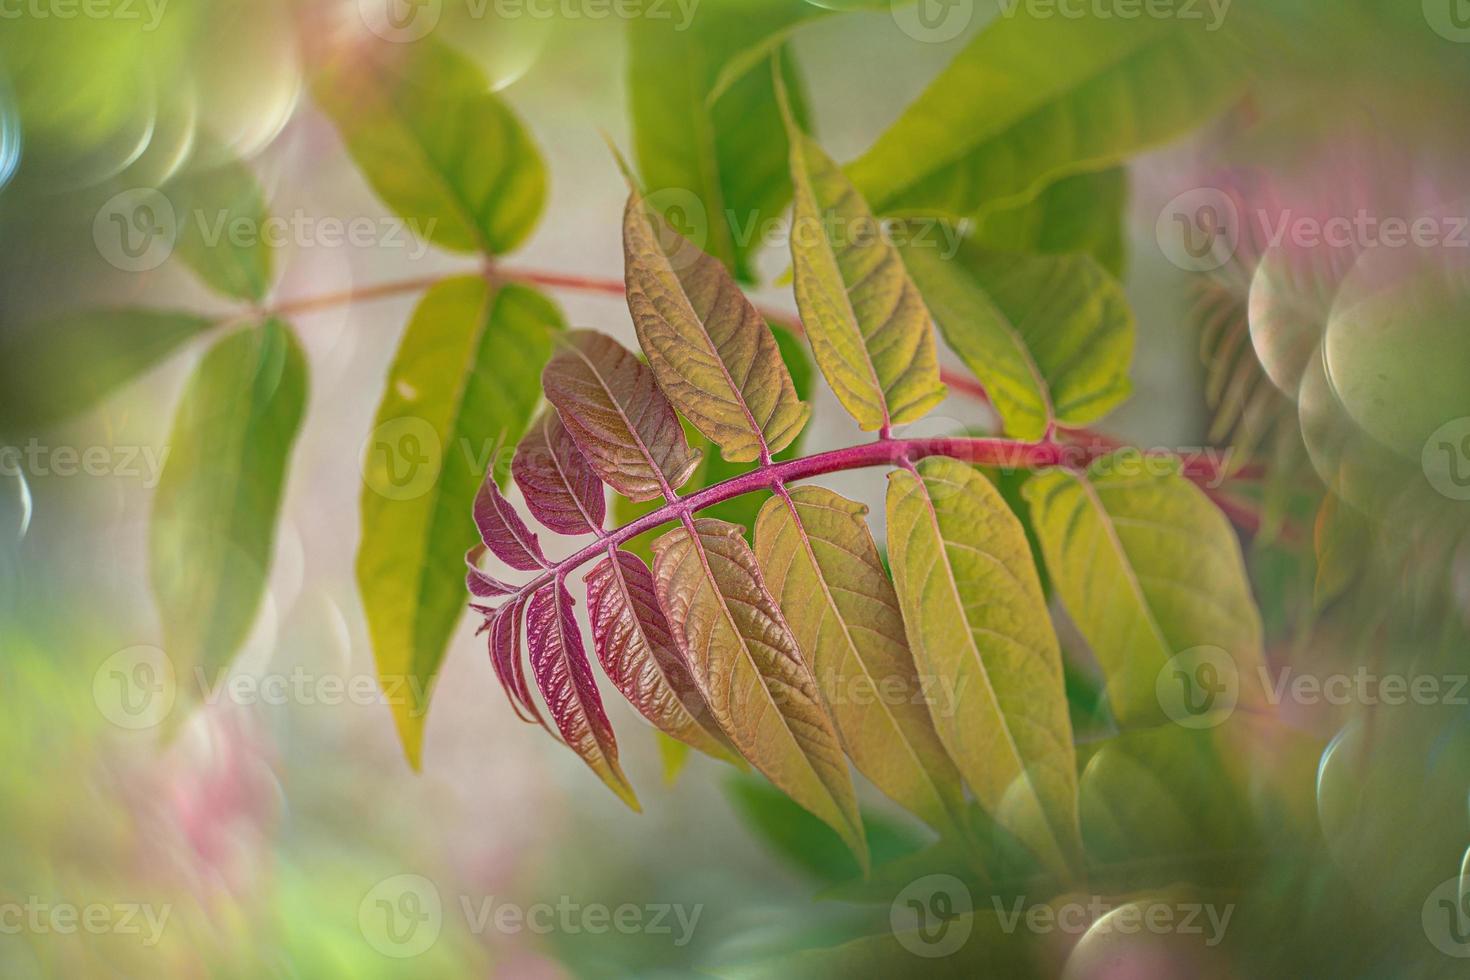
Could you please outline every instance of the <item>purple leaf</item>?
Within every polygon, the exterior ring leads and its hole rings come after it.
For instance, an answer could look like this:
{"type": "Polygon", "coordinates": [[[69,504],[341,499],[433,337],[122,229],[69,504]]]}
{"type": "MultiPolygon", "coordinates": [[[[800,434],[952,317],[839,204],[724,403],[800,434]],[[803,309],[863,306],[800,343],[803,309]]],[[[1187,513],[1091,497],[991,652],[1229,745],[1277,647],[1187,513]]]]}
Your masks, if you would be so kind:
{"type": "Polygon", "coordinates": [[[606,506],[604,486],[554,410],[548,409],[536,420],[518,445],[512,465],[512,473],[532,514],[548,529],[567,535],[595,534],[602,529],[606,506]]]}
{"type": "Polygon", "coordinates": [[[477,564],[479,555],[483,554],[485,548],[477,547],[469,550],[466,554],[467,573],[466,578],[467,587],[471,594],[481,598],[492,598],[512,595],[516,593],[517,587],[504,583],[482,571],[477,564]]]}
{"type": "Polygon", "coordinates": [[[595,650],[607,676],[636,709],[660,730],[710,755],[740,764],[737,756],[717,727],[688,669],[677,652],[666,618],[659,607],[652,576],[646,564],[633,554],[619,551],[593,568],[585,578],[595,650]]]}
{"type": "Polygon", "coordinates": [[[493,473],[488,471],[474,502],[473,513],[482,541],[493,554],[512,568],[525,571],[536,571],[551,567],[540,548],[536,535],[530,531],[523,520],[501,493],[494,479],[493,473]]]}
{"type": "Polygon", "coordinates": [[[541,587],[531,598],[527,618],[527,634],[532,671],[552,718],[566,742],[610,788],[634,810],[641,809],[631,786],[619,766],[616,741],[605,713],[582,642],[579,627],[572,613],[572,600],[561,581],[541,587]]]}
{"type": "Polygon", "coordinates": [[[533,700],[525,678],[520,656],[521,633],[520,618],[524,603],[518,600],[506,604],[493,612],[487,622],[490,634],[488,642],[492,666],[517,716],[525,722],[545,724],[533,700]]]}

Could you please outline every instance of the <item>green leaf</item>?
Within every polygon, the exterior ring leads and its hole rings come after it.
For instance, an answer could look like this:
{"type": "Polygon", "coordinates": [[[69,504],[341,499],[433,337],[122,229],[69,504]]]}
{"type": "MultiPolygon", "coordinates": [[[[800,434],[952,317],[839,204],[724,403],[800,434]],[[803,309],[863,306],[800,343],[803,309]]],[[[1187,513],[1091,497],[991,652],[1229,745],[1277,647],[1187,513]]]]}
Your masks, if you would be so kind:
{"type": "Polygon", "coordinates": [[[819,367],[839,400],[865,431],[884,430],[922,417],[945,397],[946,389],[941,383],[930,316],[900,257],[865,202],[822,148],[787,117],[795,205],[790,237],[794,287],[802,321],[819,367]]]}
{"type": "MultiPolygon", "coordinates": [[[[767,223],[778,218],[790,195],[786,140],[770,71],[756,70],[722,80],[721,71],[731,59],[813,14],[811,6],[798,0],[752,0],[736,4],[699,6],[687,25],[674,17],[637,16],[629,24],[629,93],[635,155],[653,205],[674,225],[743,280],[754,279],[751,257],[759,245],[767,223]],[[710,100],[717,86],[728,81],[717,100],[710,100]]],[[[798,119],[805,117],[792,58],[783,49],[780,61],[798,119]]]]}
{"type": "Polygon", "coordinates": [[[1023,530],[994,487],[974,469],[951,459],[936,457],[920,462],[916,474],[902,469],[890,474],[887,506],[890,562],[911,648],[921,676],[946,679],[955,695],[945,711],[930,707],[937,732],[986,811],[1054,869],[1065,871],[1079,856],[1074,752],[1059,649],[1023,530]]]}
{"type": "Polygon", "coordinates": [[[177,224],[176,254],[211,288],[228,297],[258,303],[264,300],[272,284],[272,248],[267,239],[266,224],[270,216],[260,187],[252,171],[238,160],[231,159],[201,170],[187,172],[165,187],[177,224]]]}
{"type": "Polygon", "coordinates": [[[948,343],[981,381],[1001,416],[1007,435],[1028,441],[1041,438],[1053,422],[1077,427],[1099,419],[1130,394],[1129,368],[1134,344],[1134,320],[1121,286],[1086,255],[1043,257],[992,252],[966,244],[953,259],[945,260],[934,249],[907,247],[903,255],[948,343]]]}
{"type": "Polygon", "coordinates": [[[263,595],[274,547],[276,524],[291,450],[301,422],[307,397],[307,364],[288,326],[272,319],[259,326],[231,334],[209,350],[196,369],[177,408],[169,440],[169,455],[154,497],[149,537],[150,575],[163,626],[166,652],[178,666],[202,671],[204,694],[248,635],[263,595]]]}
{"type": "Polygon", "coordinates": [[[865,520],[867,508],[821,487],[799,487],[768,499],[755,525],[755,551],[763,573],[826,700],[847,751],[857,768],[886,794],[943,832],[959,832],[966,825],[961,778],[934,729],[930,710],[947,710],[949,692],[918,674],[908,647],[897,599],[865,520]]]}
{"type": "Polygon", "coordinates": [[[868,858],[854,791],[839,738],[822,705],[821,695],[773,598],[766,589],[756,560],[738,527],[704,517],[669,532],[654,543],[656,589],[676,642],[716,720],[738,750],[781,790],[837,831],[865,868],[868,858]]]}
{"type": "Polygon", "coordinates": [[[562,320],[553,303],[524,286],[491,287],[482,277],[468,276],[442,281],[422,297],[395,355],[365,453],[361,513],[362,538],[355,564],[380,678],[392,698],[394,715],[407,759],[417,767],[429,695],[451,634],[465,607],[463,556],[467,545],[477,539],[471,511],[480,482],[497,448],[512,445],[528,427],[540,396],[539,378],[562,320]]]}
{"type": "Polygon", "coordinates": [[[375,191],[421,237],[452,251],[498,255],[511,251],[528,236],[545,203],[547,177],[543,160],[519,119],[498,97],[488,92],[488,82],[476,66],[444,44],[428,39],[412,44],[354,47],[350,56],[330,66],[316,81],[315,97],[339,129],[348,150],[375,191]]]}
{"type": "Polygon", "coordinates": [[[784,449],[801,433],[811,412],[798,396],[773,334],[723,266],[672,230],[662,217],[647,206],[636,189],[631,190],[624,216],[624,243],[627,301],[639,342],[657,381],[675,407],[732,462],[747,462],[784,449]]]}
{"type": "Polygon", "coordinates": [[[192,314],[147,309],[85,311],[63,315],[10,332],[0,342],[0,391],[4,391],[0,421],[9,432],[33,429],[84,411],[161,361],[182,344],[213,325],[210,319],[192,314]]]}
{"type": "Polygon", "coordinates": [[[939,213],[962,217],[1022,204],[1060,177],[1105,168],[1180,134],[1223,108],[1239,92],[1240,54],[1229,35],[1207,33],[1198,26],[1160,18],[1124,19],[1103,16],[1055,17],[1023,5],[985,27],[850,170],[853,181],[881,214],[939,213]]]}
{"type": "MultiPolygon", "coordinates": [[[[1194,657],[1201,647],[1217,650],[1230,660],[1211,683],[1236,681],[1241,702],[1258,701],[1262,642],[1260,617],[1251,594],[1238,541],[1229,523],[1199,488],[1161,461],[1128,451],[1096,461],[1084,476],[1057,469],[1035,475],[1024,489],[1055,589],[1107,675],[1107,692],[1116,719],[1125,727],[1169,721],[1159,690],[1173,681],[1160,675],[1176,655],[1194,657]]],[[[1199,665],[1191,661],[1177,661],[1183,672],[1199,665]]]]}
{"type": "Polygon", "coordinates": [[[1063,178],[1049,185],[1031,201],[1013,208],[995,210],[986,214],[969,240],[995,250],[1050,255],[1088,253],[1115,278],[1123,279],[1126,263],[1125,223],[1128,198],[1127,170],[1116,167],[1063,178]]]}

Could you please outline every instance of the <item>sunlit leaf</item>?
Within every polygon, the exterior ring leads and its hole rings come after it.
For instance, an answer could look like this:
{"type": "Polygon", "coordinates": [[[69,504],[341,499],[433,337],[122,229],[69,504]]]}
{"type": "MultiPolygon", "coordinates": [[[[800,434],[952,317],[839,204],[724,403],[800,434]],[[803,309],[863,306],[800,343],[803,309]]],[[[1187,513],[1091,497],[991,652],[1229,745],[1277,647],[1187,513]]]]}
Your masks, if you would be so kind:
{"type": "Polygon", "coordinates": [[[174,211],[177,230],[176,254],[211,288],[231,298],[255,302],[263,301],[272,284],[272,248],[266,223],[270,217],[260,185],[248,167],[234,159],[190,170],[164,188],[174,211]]]}
{"type": "MultiPolygon", "coordinates": [[[[760,245],[768,223],[778,218],[790,195],[785,138],[770,71],[764,68],[722,77],[726,63],[818,12],[808,4],[791,0],[752,0],[740,3],[691,5],[687,24],[682,16],[637,16],[629,24],[629,102],[635,156],[653,205],[680,231],[746,281],[754,278],[750,256],[760,245]],[[718,99],[711,99],[718,85],[723,89],[718,99]]],[[[783,50],[780,56],[796,115],[805,119],[799,83],[791,56],[783,50]]]]}
{"type": "Polygon", "coordinates": [[[586,577],[589,617],[598,658],[609,678],[637,710],[661,731],[716,758],[738,761],[712,717],[688,669],[678,654],[666,619],[658,604],[652,576],[641,557],[618,551],[597,564],[586,577]]]}
{"type": "Polygon", "coordinates": [[[997,492],[977,471],[954,460],[936,457],[920,462],[917,475],[902,469],[891,473],[887,503],[889,556],[909,641],[920,675],[949,680],[954,696],[947,706],[929,705],[935,728],[987,813],[1035,851],[1049,866],[1063,871],[1078,857],[1075,762],[1059,649],[1022,527],[997,492]]]}
{"type": "Polygon", "coordinates": [[[168,444],[170,452],[154,497],[149,539],[150,575],[164,630],[165,651],[176,663],[203,672],[189,678],[188,689],[212,687],[225,665],[247,637],[263,596],[274,548],[276,526],[291,452],[307,400],[307,364],[288,326],[273,320],[228,336],[209,350],[195,371],[177,408],[168,444]]]}
{"type": "Polygon", "coordinates": [[[635,355],[608,336],[591,331],[568,332],[541,376],[547,399],[556,407],[561,419],[592,468],[611,488],[636,501],[669,496],[687,480],[699,463],[699,455],[691,452],[675,411],[655,381],[653,373],[635,355]]]}
{"type": "Polygon", "coordinates": [[[421,237],[453,251],[501,254],[514,249],[529,233],[541,211],[546,193],[546,172],[541,156],[517,117],[489,87],[480,69],[445,44],[426,38],[414,44],[358,45],[322,73],[315,85],[316,98],[336,124],[351,155],[377,193],[421,237]]]}
{"type": "Polygon", "coordinates": [[[1200,25],[1162,18],[1123,19],[1079,10],[1078,17],[1058,17],[1023,4],[984,28],[850,169],[853,180],[877,211],[884,214],[933,213],[963,216],[1021,204],[1062,176],[1104,168],[1187,130],[1223,108],[1240,91],[1240,57],[1234,40],[1226,32],[1208,33],[1200,25]]]}
{"type": "Polygon", "coordinates": [[[1018,439],[1038,440],[1052,423],[1079,426],[1097,420],[1132,392],[1128,373],[1133,353],[1134,319],[1121,286],[1086,255],[1047,257],[993,252],[967,245],[948,261],[931,248],[906,247],[904,257],[948,343],[982,382],[1004,421],[1006,433],[1018,439]]]}
{"type": "Polygon", "coordinates": [[[18,328],[8,328],[0,344],[0,389],[5,393],[0,408],[0,423],[7,431],[39,427],[86,410],[119,387],[133,380],[212,324],[208,318],[192,314],[145,309],[82,311],[18,328]]]}
{"type": "Polygon", "coordinates": [[[840,401],[865,430],[872,431],[919,419],[945,397],[945,386],[940,382],[933,329],[927,309],[899,256],[865,202],[822,148],[788,119],[794,199],[791,244],[795,292],[804,327],[821,371],[840,401]]]}
{"type": "Polygon", "coordinates": [[[639,341],[660,387],[683,415],[733,462],[750,461],[785,448],[799,435],[811,411],[798,397],[774,337],[761,316],[721,264],[678,234],[633,191],[628,200],[623,223],[627,300],[639,341]]]}
{"type": "Polygon", "coordinates": [[[1250,592],[1238,541],[1229,523],[1199,488],[1158,459],[1147,461],[1133,451],[1098,460],[1085,476],[1053,469],[1034,476],[1024,489],[1056,592],[1107,674],[1107,692],[1115,716],[1123,726],[1169,722],[1159,694],[1160,676],[1175,655],[1214,650],[1227,659],[1218,664],[1179,660],[1179,674],[1211,685],[1212,691],[1183,691],[1184,703],[1213,701],[1215,684],[1237,684],[1241,702],[1258,701],[1262,641],[1260,618],[1250,592]]]}
{"type": "Polygon", "coordinates": [[[527,636],[532,672],[554,723],[566,742],[609,787],[635,811],[640,809],[636,796],[619,765],[616,741],[602,704],[582,642],[580,628],[572,613],[572,598],[559,582],[542,587],[532,595],[527,611],[527,636]]]}
{"type": "Polygon", "coordinates": [[[768,499],[755,525],[755,551],[770,592],[775,597],[824,696],[847,751],[860,771],[892,798],[941,830],[955,831],[964,826],[961,779],[936,733],[929,711],[950,709],[944,701],[949,694],[930,677],[919,677],[909,651],[897,599],[864,518],[868,509],[821,487],[800,487],[768,499]]]}
{"type": "Polygon", "coordinates": [[[592,534],[601,530],[606,511],[605,488],[555,412],[546,410],[537,420],[518,445],[512,464],[512,474],[532,514],[547,528],[568,535],[592,534]]]}
{"type": "Polygon", "coordinates": [[[838,736],[823,707],[820,692],[776,604],[763,583],[756,559],[737,527],[710,518],[694,521],[694,534],[684,527],[674,529],[655,542],[655,581],[659,601],[669,620],[675,641],[719,725],[743,755],[775,785],[836,830],[866,867],[867,855],[853,788],[838,736]]]}
{"type": "Polygon", "coordinates": [[[417,765],[428,699],[451,633],[464,610],[465,586],[460,557],[477,536],[471,508],[496,449],[511,444],[527,428],[539,398],[538,380],[562,321],[556,308],[540,294],[521,286],[492,287],[481,277],[469,276],[441,282],[424,295],[398,347],[365,450],[361,504],[362,537],[356,561],[356,572],[380,678],[403,696],[392,699],[394,714],[407,758],[417,765]]]}

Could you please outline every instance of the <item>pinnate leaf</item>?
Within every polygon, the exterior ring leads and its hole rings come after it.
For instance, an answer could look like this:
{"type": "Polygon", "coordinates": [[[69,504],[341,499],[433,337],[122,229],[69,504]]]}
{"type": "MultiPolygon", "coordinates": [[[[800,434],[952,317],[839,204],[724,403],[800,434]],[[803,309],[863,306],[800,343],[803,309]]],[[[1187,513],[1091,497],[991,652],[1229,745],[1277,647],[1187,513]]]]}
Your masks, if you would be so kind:
{"type": "MultiPolygon", "coordinates": [[[[1024,488],[1054,588],[1107,675],[1107,692],[1115,717],[1125,727],[1170,722],[1159,694],[1160,675],[1174,656],[1210,648],[1231,661],[1241,703],[1258,701],[1263,626],[1251,593],[1238,540],[1230,525],[1199,488],[1176,472],[1158,472],[1163,460],[1145,461],[1134,451],[1099,459],[1084,476],[1055,469],[1035,475],[1024,488]]],[[[1184,672],[1203,664],[1180,662],[1184,672]]]]}
{"type": "Polygon", "coordinates": [[[619,550],[597,564],[586,577],[590,621],[598,659],[616,687],[642,715],[663,732],[714,757],[737,761],[736,757],[712,717],[688,669],[676,650],[667,620],[658,604],[652,576],[642,558],[619,550]]]}
{"type": "Polygon", "coordinates": [[[327,67],[315,84],[316,99],[338,127],[346,146],[376,192],[423,237],[448,250],[496,255],[510,251],[528,235],[541,211],[546,193],[546,173],[542,158],[515,114],[489,90],[486,78],[474,64],[443,43],[426,39],[413,44],[362,45],[349,48],[350,55],[327,67]]]}
{"type": "Polygon", "coordinates": [[[954,460],[937,457],[920,462],[916,473],[901,469],[891,474],[887,502],[890,560],[910,645],[921,675],[951,678],[955,695],[950,711],[930,711],[940,737],[987,812],[1052,867],[1064,871],[1079,856],[1076,770],[1060,654],[1023,529],[993,486],[978,471],[954,460]]]}
{"type": "MultiPolygon", "coordinates": [[[[888,795],[939,829],[952,831],[964,826],[962,781],[935,730],[927,704],[944,690],[930,678],[920,679],[908,647],[898,601],[865,521],[866,507],[820,487],[800,487],[772,497],[762,509],[755,526],[755,551],[762,571],[825,698],[845,746],[858,769],[888,795]]],[[[933,708],[944,710],[943,698],[933,708]]]]}
{"type": "Polygon", "coordinates": [[[510,567],[524,571],[535,571],[548,568],[549,564],[540,547],[538,539],[498,488],[494,472],[488,470],[473,504],[473,515],[482,541],[489,551],[510,567]]]}
{"type": "Polygon", "coordinates": [[[655,581],[659,602],[668,617],[675,642],[719,725],[745,757],[780,789],[836,830],[866,868],[867,852],[851,779],[837,734],[822,704],[820,692],[773,597],[767,591],[757,562],[738,527],[706,517],[670,531],[655,542],[655,581]]]}
{"type": "Polygon", "coordinates": [[[247,636],[265,590],[290,453],[303,416],[307,394],[307,364],[288,326],[272,319],[259,326],[233,333],[212,347],[196,369],[177,408],[169,440],[171,450],[154,497],[149,542],[151,580],[164,627],[166,652],[181,666],[202,669],[209,678],[222,669],[247,636]]]}
{"type": "Polygon", "coordinates": [[[635,188],[628,199],[624,219],[625,274],[628,304],[640,344],[659,385],[689,422],[719,447],[726,460],[744,463],[784,449],[800,434],[811,411],[798,397],[774,336],[724,266],[676,233],[662,217],[648,208],[635,188]]]}
{"type": "Polygon", "coordinates": [[[791,246],[796,300],[818,365],[839,400],[864,430],[872,431],[919,419],[944,398],[929,312],[902,261],[865,202],[838,167],[813,139],[798,130],[788,117],[794,201],[791,246]]]}
{"type": "Polygon", "coordinates": [[[1053,422],[1078,427],[1100,418],[1131,394],[1129,371],[1134,345],[1134,319],[1121,286],[1088,255],[1032,256],[990,251],[967,244],[950,260],[931,248],[906,247],[904,257],[948,343],[981,381],[1003,419],[1006,433],[1018,439],[1039,440],[1053,422]]]}
{"type": "Polygon", "coordinates": [[[522,618],[526,603],[519,598],[503,605],[494,611],[487,621],[489,649],[492,667],[518,718],[527,722],[545,724],[529,690],[521,658],[522,618]]]}
{"type": "Polygon", "coordinates": [[[546,397],[556,408],[563,423],[597,475],[616,491],[636,501],[668,496],[688,479],[700,461],[690,450],[676,412],[655,381],[653,373],[637,357],[610,337],[591,331],[571,331],[542,373],[546,397]]]}
{"type": "Polygon", "coordinates": [[[521,286],[493,287],[478,275],[445,280],[424,294],[395,353],[365,453],[361,512],[362,530],[355,570],[380,678],[410,696],[394,700],[393,708],[407,759],[417,765],[430,691],[455,624],[464,613],[465,585],[459,566],[466,544],[475,540],[474,504],[494,448],[518,439],[530,421],[540,396],[537,381],[562,324],[557,309],[539,293],[521,286]]]}
{"type": "Polygon", "coordinates": [[[605,518],[606,504],[604,486],[554,411],[545,411],[537,420],[518,445],[512,464],[512,473],[529,509],[539,522],[551,530],[570,535],[593,534],[601,530],[605,518]]]}
{"type": "Polygon", "coordinates": [[[640,810],[636,795],[619,767],[617,745],[582,644],[580,629],[572,613],[572,598],[559,581],[536,590],[529,601],[526,626],[531,668],[551,718],[565,741],[631,809],[640,810]]]}

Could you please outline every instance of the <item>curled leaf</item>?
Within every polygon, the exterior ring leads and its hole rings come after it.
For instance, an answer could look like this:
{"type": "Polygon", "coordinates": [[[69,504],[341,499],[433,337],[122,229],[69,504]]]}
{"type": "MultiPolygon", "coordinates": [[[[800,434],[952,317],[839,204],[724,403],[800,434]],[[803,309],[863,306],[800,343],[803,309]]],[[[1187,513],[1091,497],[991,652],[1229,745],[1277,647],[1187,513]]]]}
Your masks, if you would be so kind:
{"type": "Polygon", "coordinates": [[[716,758],[737,759],[712,717],[688,669],[676,650],[668,623],[658,603],[651,572],[641,558],[619,550],[595,566],[586,577],[590,620],[596,653],[608,677],[638,711],[661,731],[716,758]]]}
{"type": "Polygon", "coordinates": [[[727,461],[746,462],[783,449],[801,433],[811,411],[798,397],[776,341],[762,318],[720,262],[704,253],[672,229],[634,190],[625,207],[624,230],[625,273],[628,303],[640,344],[659,384],[682,414],[720,449],[727,461]]]}
{"type": "Polygon", "coordinates": [[[634,501],[669,496],[687,480],[699,463],[699,454],[691,452],[677,415],[650,372],[633,354],[610,337],[593,331],[574,331],[565,335],[564,341],[542,374],[546,397],[554,404],[564,425],[596,473],[615,490],[634,501]]]}
{"type": "Polygon", "coordinates": [[[675,640],[716,720],[742,754],[776,786],[836,830],[866,868],[867,850],[851,780],[839,739],[822,704],[820,692],[774,599],[767,591],[757,561],[736,525],[702,518],[668,533],[655,542],[655,583],[660,604],[667,615],[675,640]]]}
{"type": "Polygon", "coordinates": [[[492,667],[516,714],[523,721],[545,725],[531,695],[525,676],[520,654],[522,634],[521,617],[525,607],[524,600],[517,599],[495,610],[487,622],[489,635],[488,641],[492,667]]]}
{"type": "Polygon", "coordinates": [[[544,526],[559,533],[573,535],[596,533],[602,529],[606,506],[604,486],[554,411],[545,411],[531,427],[517,448],[512,464],[512,474],[530,511],[544,526]]]}
{"type": "Polygon", "coordinates": [[[572,598],[560,581],[537,590],[529,601],[526,626],[531,668],[550,715],[565,741],[612,790],[635,811],[640,809],[635,793],[619,766],[617,746],[582,644],[579,626],[572,614],[572,598]]]}
{"type": "Polygon", "coordinates": [[[499,490],[492,471],[487,473],[474,501],[473,514],[483,543],[495,556],[513,568],[524,571],[534,571],[548,568],[549,564],[541,550],[536,536],[499,490]]]}
{"type": "Polygon", "coordinates": [[[481,598],[490,598],[508,596],[516,593],[516,587],[492,577],[478,567],[478,558],[486,550],[481,546],[477,546],[466,553],[467,572],[466,577],[466,585],[471,594],[481,598]]]}

